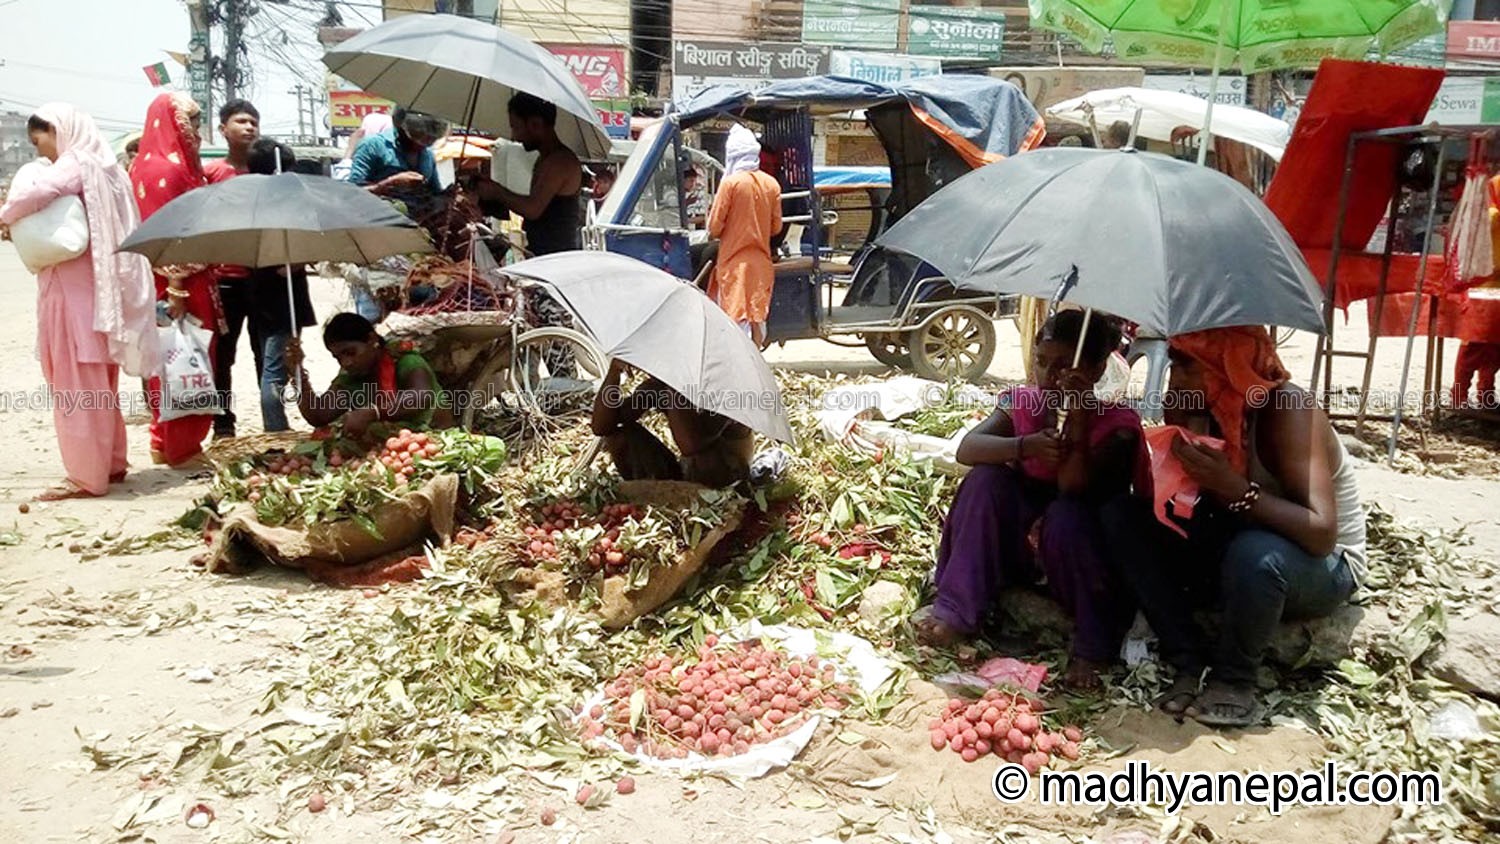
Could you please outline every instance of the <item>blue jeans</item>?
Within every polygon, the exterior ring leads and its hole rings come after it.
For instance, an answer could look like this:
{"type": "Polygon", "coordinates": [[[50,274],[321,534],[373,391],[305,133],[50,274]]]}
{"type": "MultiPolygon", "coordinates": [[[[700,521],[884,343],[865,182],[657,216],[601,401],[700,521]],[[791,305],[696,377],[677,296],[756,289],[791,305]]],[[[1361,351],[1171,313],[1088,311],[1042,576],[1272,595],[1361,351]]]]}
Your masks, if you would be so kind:
{"type": "Polygon", "coordinates": [[[288,333],[274,333],[260,338],[262,366],[260,385],[261,409],[265,431],[271,433],[291,430],[282,398],[282,391],[290,379],[285,362],[285,353],[292,335],[288,333]]]}
{"type": "Polygon", "coordinates": [[[1348,601],[1355,587],[1352,571],[1340,553],[1317,558],[1281,535],[1242,523],[1221,513],[1202,515],[1187,527],[1190,536],[1186,540],[1158,523],[1147,504],[1124,499],[1105,507],[1104,529],[1140,605],[1159,640],[1162,656],[1182,673],[1199,674],[1211,657],[1214,679],[1234,685],[1252,685],[1268,645],[1282,620],[1319,618],[1331,614],[1348,601]],[[1222,630],[1211,650],[1193,618],[1194,609],[1216,602],[1223,606],[1222,630]]]}

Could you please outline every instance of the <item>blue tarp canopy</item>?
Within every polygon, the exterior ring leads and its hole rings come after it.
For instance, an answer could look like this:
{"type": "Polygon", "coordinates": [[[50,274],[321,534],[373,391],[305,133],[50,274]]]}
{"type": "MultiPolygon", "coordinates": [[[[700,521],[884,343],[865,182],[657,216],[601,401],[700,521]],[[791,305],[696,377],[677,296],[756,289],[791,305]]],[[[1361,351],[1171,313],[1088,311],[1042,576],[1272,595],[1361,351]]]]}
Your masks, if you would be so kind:
{"type": "Polygon", "coordinates": [[[834,113],[872,108],[897,102],[906,102],[919,119],[967,158],[999,159],[1035,146],[1041,139],[1044,122],[1019,88],[1002,80],[980,75],[937,75],[888,86],[835,76],[809,77],[778,82],[755,91],[737,86],[715,86],[674,105],[677,121],[684,129],[719,116],[732,116],[762,123],[774,112],[806,107],[817,113],[834,113]]]}

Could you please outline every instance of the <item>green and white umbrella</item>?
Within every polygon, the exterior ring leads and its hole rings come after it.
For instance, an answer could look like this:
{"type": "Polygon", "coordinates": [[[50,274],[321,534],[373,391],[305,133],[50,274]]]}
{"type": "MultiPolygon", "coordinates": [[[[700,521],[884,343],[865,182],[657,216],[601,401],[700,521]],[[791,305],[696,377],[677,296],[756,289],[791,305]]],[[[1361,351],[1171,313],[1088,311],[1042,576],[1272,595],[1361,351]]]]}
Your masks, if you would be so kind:
{"type": "MultiPolygon", "coordinates": [[[[1208,114],[1210,120],[1219,70],[1237,68],[1247,73],[1316,66],[1323,58],[1362,59],[1373,50],[1385,55],[1443,29],[1452,0],[1029,0],[1031,24],[1075,38],[1088,51],[1098,53],[1112,41],[1116,56],[1126,62],[1214,68],[1208,114]]],[[[1200,146],[1200,162],[1206,153],[1207,143],[1200,146]]]]}

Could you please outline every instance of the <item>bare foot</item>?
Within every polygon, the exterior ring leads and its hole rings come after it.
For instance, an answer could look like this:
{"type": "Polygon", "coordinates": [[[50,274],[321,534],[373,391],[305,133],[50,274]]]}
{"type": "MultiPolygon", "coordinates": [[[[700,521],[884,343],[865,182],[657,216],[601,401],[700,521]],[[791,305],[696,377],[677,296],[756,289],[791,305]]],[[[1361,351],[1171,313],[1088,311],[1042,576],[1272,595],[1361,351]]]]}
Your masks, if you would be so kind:
{"type": "Polygon", "coordinates": [[[96,493],[88,492],[68,481],[48,489],[37,495],[34,500],[41,502],[48,502],[75,499],[99,497],[96,493]]]}
{"type": "Polygon", "coordinates": [[[1085,659],[1074,656],[1070,660],[1066,671],[1062,679],[1062,683],[1065,687],[1075,691],[1088,692],[1098,691],[1103,685],[1101,677],[1102,672],[1108,668],[1106,664],[1085,659]]]}
{"type": "Polygon", "coordinates": [[[158,465],[166,465],[168,462],[163,452],[152,450],[150,453],[150,458],[153,464],[158,465]]]}
{"type": "Polygon", "coordinates": [[[929,613],[915,622],[917,642],[930,647],[949,647],[958,643],[967,638],[964,634],[939,620],[929,613]]]}

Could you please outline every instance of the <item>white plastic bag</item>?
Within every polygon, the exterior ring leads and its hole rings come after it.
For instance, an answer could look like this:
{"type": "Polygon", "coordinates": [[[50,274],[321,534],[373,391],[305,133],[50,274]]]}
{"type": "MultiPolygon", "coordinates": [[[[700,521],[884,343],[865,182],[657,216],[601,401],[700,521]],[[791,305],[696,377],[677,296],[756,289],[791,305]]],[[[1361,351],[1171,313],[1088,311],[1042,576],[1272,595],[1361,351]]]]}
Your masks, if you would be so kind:
{"type": "Polygon", "coordinates": [[[196,415],[218,415],[221,411],[213,375],[210,348],[213,333],[190,316],[173,321],[171,325],[158,328],[162,356],[160,420],[165,421],[196,415]]]}
{"type": "Polygon", "coordinates": [[[491,178],[509,191],[522,195],[530,194],[533,169],[540,154],[528,151],[520,144],[503,139],[496,141],[491,149],[491,178]]]}
{"type": "MultiPolygon", "coordinates": [[[[35,275],[43,269],[80,257],[89,247],[89,232],[85,208],[80,196],[68,195],[60,197],[41,210],[18,221],[11,226],[11,238],[24,265],[35,275]]],[[[13,179],[12,191],[31,185],[49,164],[43,161],[34,161],[20,168],[13,179]]]]}

